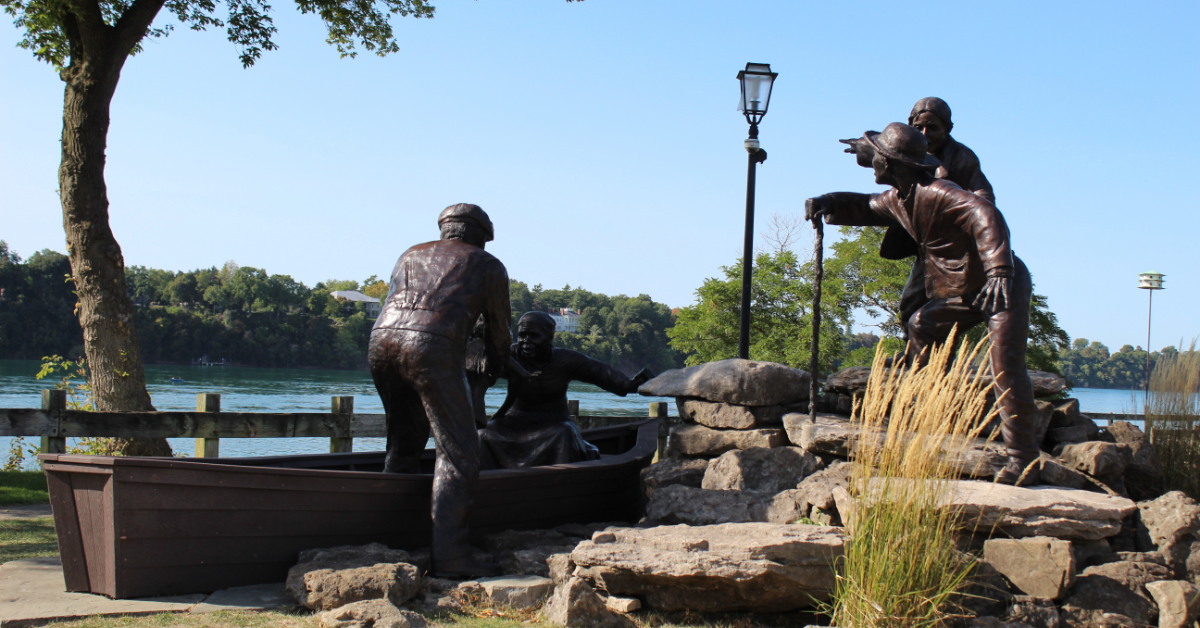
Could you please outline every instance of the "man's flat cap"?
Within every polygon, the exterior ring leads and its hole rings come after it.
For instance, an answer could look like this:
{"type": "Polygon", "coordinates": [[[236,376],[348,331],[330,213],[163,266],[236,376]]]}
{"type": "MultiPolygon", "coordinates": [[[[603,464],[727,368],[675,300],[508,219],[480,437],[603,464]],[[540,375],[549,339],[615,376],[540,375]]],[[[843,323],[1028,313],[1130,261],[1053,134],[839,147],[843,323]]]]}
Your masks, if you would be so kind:
{"type": "Polygon", "coordinates": [[[439,227],[449,221],[472,223],[477,225],[483,229],[486,235],[486,241],[492,241],[494,237],[494,229],[489,217],[479,206],[472,204],[460,203],[448,207],[439,215],[438,222],[439,227]]]}

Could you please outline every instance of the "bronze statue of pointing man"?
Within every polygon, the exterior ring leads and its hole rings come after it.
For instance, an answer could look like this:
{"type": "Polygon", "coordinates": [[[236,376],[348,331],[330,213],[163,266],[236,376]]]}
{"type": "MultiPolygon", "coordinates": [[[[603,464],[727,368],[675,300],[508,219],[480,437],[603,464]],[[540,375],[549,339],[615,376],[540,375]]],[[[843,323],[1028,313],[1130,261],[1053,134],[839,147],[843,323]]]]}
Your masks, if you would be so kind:
{"type": "Polygon", "coordinates": [[[1008,452],[1008,463],[996,478],[1003,483],[1029,485],[1037,482],[1039,449],[1032,431],[1036,405],[1025,362],[1032,281],[1025,264],[1011,252],[1010,233],[1003,217],[991,201],[947,179],[934,178],[941,162],[930,153],[926,137],[917,129],[904,123],[892,123],[881,133],[869,131],[856,144],[859,164],[874,169],[876,183],[893,186],[882,194],[835,192],[806,200],[806,219],[823,218],[832,225],[879,226],[903,230],[917,246],[918,259],[924,270],[924,291],[928,300],[912,313],[906,324],[909,341],[907,360],[921,362],[928,359],[928,346],[945,342],[956,324],[961,334],[978,323],[987,323],[993,344],[990,359],[1002,422],[1001,432],[1008,452]]]}

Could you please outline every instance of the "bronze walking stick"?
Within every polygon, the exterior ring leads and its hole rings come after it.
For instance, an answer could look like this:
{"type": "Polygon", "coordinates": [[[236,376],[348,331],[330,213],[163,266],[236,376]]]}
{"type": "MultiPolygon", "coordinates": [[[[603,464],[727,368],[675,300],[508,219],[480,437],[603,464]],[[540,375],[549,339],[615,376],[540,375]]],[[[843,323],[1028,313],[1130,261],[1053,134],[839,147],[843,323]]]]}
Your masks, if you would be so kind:
{"type": "Polygon", "coordinates": [[[821,286],[823,277],[823,221],[821,216],[813,216],[813,223],[816,233],[814,249],[815,263],[812,344],[810,367],[810,418],[815,424],[816,412],[819,346],[821,286]]]}

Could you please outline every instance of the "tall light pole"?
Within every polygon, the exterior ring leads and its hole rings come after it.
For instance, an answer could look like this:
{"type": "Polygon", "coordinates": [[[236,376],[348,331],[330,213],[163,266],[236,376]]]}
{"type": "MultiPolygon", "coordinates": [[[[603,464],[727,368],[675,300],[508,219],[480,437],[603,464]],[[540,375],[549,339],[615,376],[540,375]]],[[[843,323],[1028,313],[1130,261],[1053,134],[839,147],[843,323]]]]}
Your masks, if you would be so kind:
{"type": "Polygon", "coordinates": [[[1150,347],[1152,311],[1152,299],[1153,291],[1163,289],[1163,274],[1153,272],[1139,273],[1139,288],[1149,290],[1148,309],[1147,342],[1146,347],[1147,356],[1146,360],[1144,394],[1144,403],[1148,403],[1148,391],[1150,379],[1150,347]]]}
{"type": "Polygon", "coordinates": [[[749,136],[743,143],[748,153],[748,170],[744,243],[742,292],[738,358],[749,359],[749,345],[752,265],[753,261],[753,231],[756,164],[765,162],[768,153],[760,147],[758,139],[758,124],[766,114],[776,73],[771,72],[769,64],[747,63],[746,68],[737,75],[741,88],[741,96],[737,110],[743,113],[750,127],[749,136]]]}

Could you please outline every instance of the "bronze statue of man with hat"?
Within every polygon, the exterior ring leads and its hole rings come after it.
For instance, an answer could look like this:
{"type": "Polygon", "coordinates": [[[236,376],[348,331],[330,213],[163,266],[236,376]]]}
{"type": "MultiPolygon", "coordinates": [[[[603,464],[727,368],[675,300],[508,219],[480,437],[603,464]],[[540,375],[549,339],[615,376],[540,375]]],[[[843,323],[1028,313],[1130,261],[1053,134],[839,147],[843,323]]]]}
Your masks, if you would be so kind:
{"type": "Polygon", "coordinates": [[[1008,227],[993,203],[947,179],[934,178],[940,163],[928,150],[927,138],[916,128],[903,123],[892,123],[881,133],[867,131],[859,146],[870,148],[869,166],[873,168],[876,182],[893,188],[881,194],[831,193],[806,200],[806,219],[824,218],[829,225],[878,226],[901,229],[915,242],[925,275],[924,290],[928,300],[913,313],[906,326],[909,339],[907,360],[922,363],[928,359],[928,346],[945,342],[956,324],[961,335],[978,323],[987,323],[993,345],[989,358],[1002,421],[1001,432],[1010,458],[996,480],[1006,483],[1034,484],[1039,479],[1038,446],[1032,429],[1036,406],[1025,360],[1032,282],[1025,264],[1012,253],[1008,227]]]}
{"type": "MultiPolygon", "coordinates": [[[[907,123],[925,135],[928,153],[938,159],[939,165],[933,174],[937,178],[950,180],[965,190],[972,192],[995,204],[996,200],[992,185],[982,171],[979,159],[971,149],[953,138],[949,133],[953,128],[951,108],[942,98],[928,97],[916,101],[909,115],[907,123]]],[[[880,254],[884,259],[899,260],[914,256],[913,266],[900,296],[898,318],[901,328],[906,330],[910,317],[929,300],[925,290],[925,273],[916,242],[901,227],[888,227],[880,246],[880,254]]],[[[874,153],[869,143],[860,138],[839,141],[849,145],[845,152],[858,155],[859,164],[869,168],[874,153]]]]}
{"type": "Polygon", "coordinates": [[[485,362],[494,370],[507,366],[507,375],[516,378],[526,374],[511,358],[509,278],[503,264],[483,248],[495,235],[489,217],[479,206],[459,203],[446,208],[437,219],[442,239],[413,246],[400,257],[391,276],[390,292],[370,336],[368,361],[387,416],[387,446],[385,473],[420,473],[419,461],[432,429],[436,450],[432,503],[433,540],[432,545],[433,573],[445,577],[499,575],[498,565],[474,560],[468,541],[468,518],[479,473],[480,447],[471,392],[464,372],[468,340],[479,319],[483,318],[485,362]]]}

